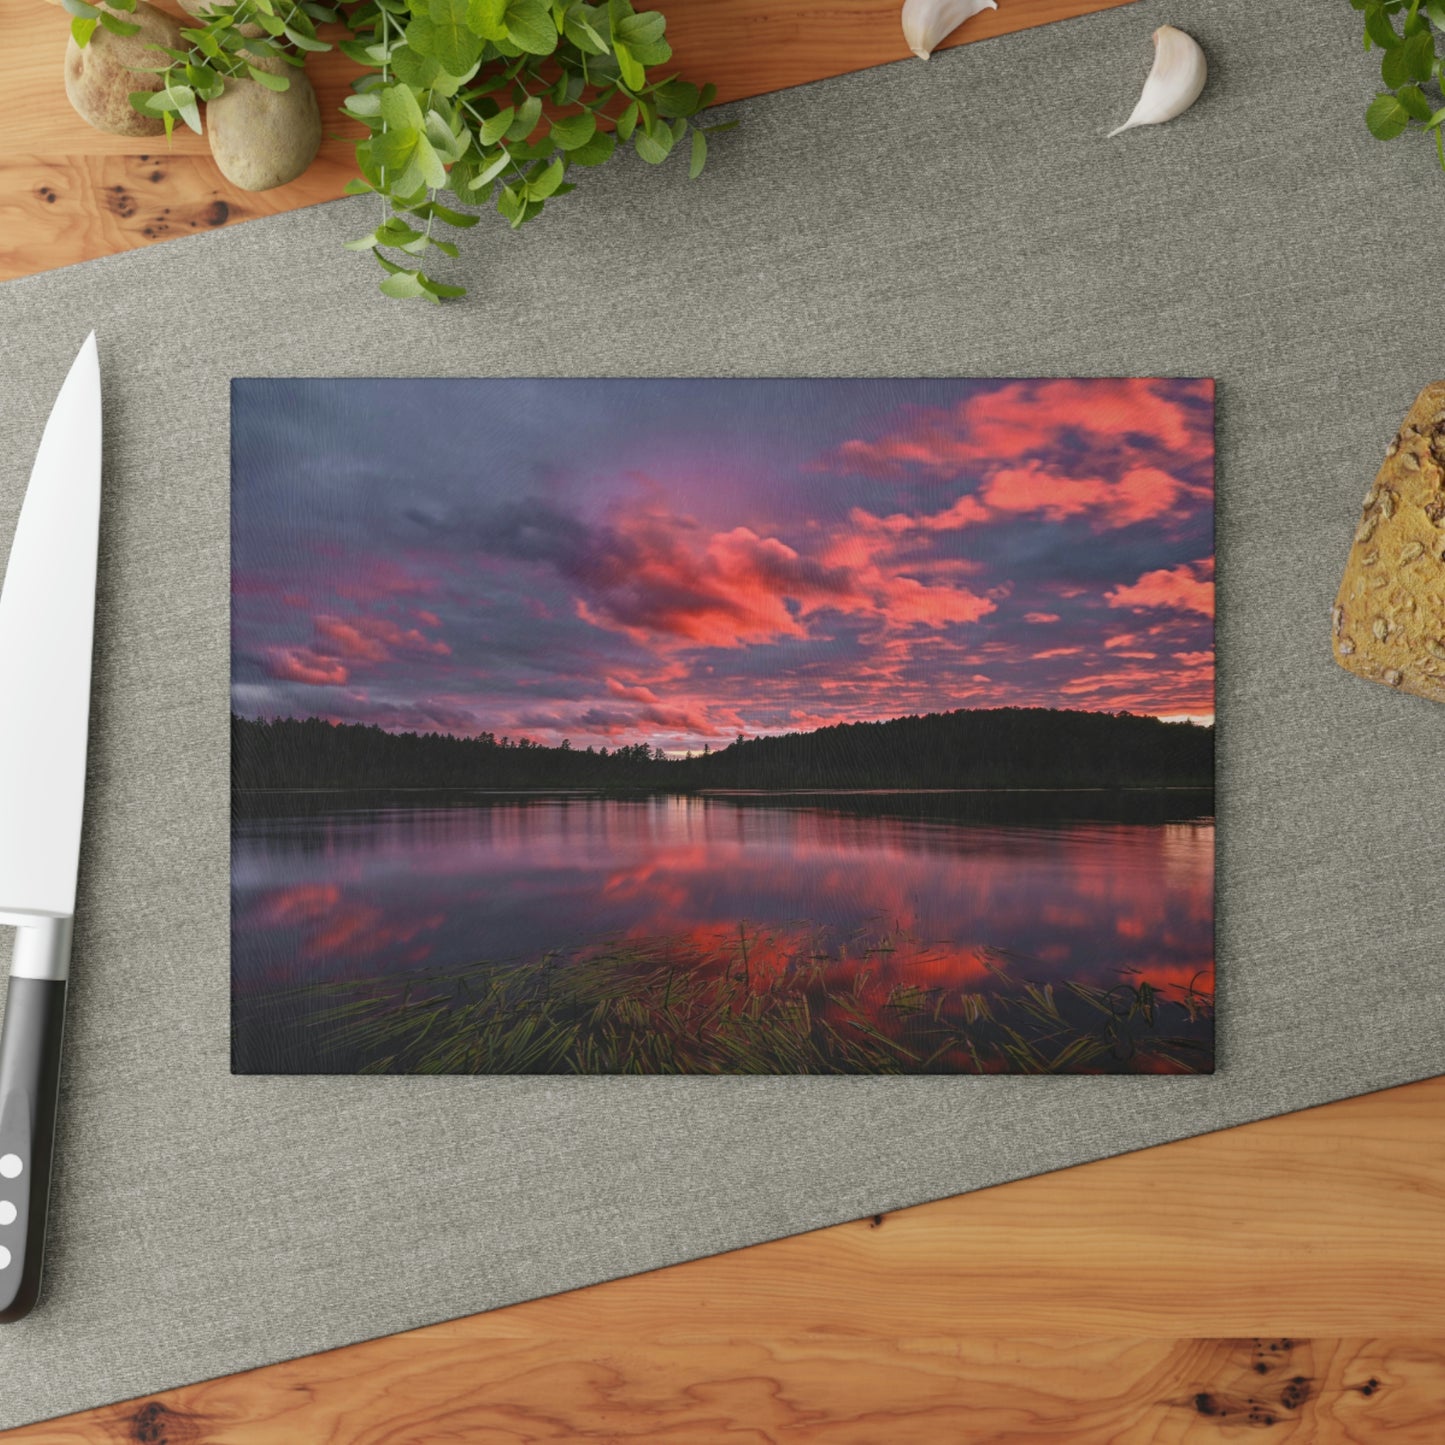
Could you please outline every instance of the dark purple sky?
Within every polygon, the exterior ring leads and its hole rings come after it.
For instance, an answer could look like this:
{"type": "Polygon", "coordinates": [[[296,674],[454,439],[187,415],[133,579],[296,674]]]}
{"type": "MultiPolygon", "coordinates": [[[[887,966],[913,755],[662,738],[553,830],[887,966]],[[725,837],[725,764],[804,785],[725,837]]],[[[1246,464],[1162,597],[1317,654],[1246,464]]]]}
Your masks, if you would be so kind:
{"type": "Polygon", "coordinates": [[[583,747],[646,741],[674,752],[750,735],[965,706],[1036,705],[1207,717],[1213,713],[1213,384],[1206,381],[237,380],[233,393],[233,707],[244,716],[309,716],[463,734],[488,731],[583,747]]]}

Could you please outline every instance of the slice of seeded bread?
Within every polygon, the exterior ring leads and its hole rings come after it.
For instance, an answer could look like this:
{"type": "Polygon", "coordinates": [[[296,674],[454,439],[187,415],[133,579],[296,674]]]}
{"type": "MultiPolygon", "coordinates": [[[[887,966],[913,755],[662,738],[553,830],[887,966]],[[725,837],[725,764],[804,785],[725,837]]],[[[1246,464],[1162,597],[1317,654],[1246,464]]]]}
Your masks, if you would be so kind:
{"type": "Polygon", "coordinates": [[[1333,651],[1338,664],[1362,678],[1445,703],[1445,494],[1445,382],[1435,382],[1423,389],[1386,453],[1386,459],[1366,497],[1332,616],[1333,651]]]}

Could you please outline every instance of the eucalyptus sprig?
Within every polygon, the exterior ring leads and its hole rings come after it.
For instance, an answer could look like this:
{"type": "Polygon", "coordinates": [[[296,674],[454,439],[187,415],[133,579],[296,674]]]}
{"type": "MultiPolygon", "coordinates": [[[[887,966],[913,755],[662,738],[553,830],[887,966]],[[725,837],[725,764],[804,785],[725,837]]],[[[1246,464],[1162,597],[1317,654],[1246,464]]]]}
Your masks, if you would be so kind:
{"type": "MultiPolygon", "coordinates": [[[[337,21],[346,29],[339,50],[368,70],[354,82],[343,112],[367,128],[355,147],[360,176],[347,185],[348,194],[373,193],[380,199],[381,222],[346,247],[372,253],[385,274],[379,288],[389,297],[436,301],[465,294],[465,288],[437,280],[423,268],[433,252],[455,258],[458,245],[435,232],[438,223],[455,231],[476,226],[476,208],[490,203],[514,229],[538,217],[547,204],[575,190],[572,169],[599,166],[628,143],[645,163],[660,164],[685,143],[690,177],[699,176],[707,160],[708,136],[735,123],[700,125],[697,118],[713,103],[715,89],[657,73],[672,58],[662,12],[636,10],[625,0],[386,0],[238,0],[214,5],[181,33],[189,48],[164,51],[159,90],[134,93],[133,107],[163,120],[169,135],[177,117],[200,133],[199,103],[219,97],[228,80],[246,78],[276,91],[288,89],[289,78],[256,63],[278,59],[300,67],[305,53],[330,49],[316,26],[337,21]]],[[[84,0],[63,0],[90,37],[97,23],[114,29],[113,16],[84,0]]],[[[115,9],[133,8],[136,0],[106,0],[115,9]]]]}
{"type": "MultiPolygon", "coordinates": [[[[163,81],[159,90],[133,92],[129,98],[133,108],[145,115],[161,118],[170,137],[177,117],[198,134],[203,133],[198,101],[210,102],[223,94],[226,80],[248,78],[273,91],[284,92],[291,85],[288,76],[265,69],[259,62],[276,59],[298,69],[304,65],[304,52],[330,51],[331,45],[319,39],[315,25],[337,20],[336,8],[310,0],[237,0],[230,4],[219,4],[202,11],[200,26],[181,28],[188,49],[154,47],[168,59],[154,68],[163,81]]],[[[87,0],[62,0],[67,4],[84,4],[87,0]]]]}
{"type": "Polygon", "coordinates": [[[63,7],[71,16],[71,32],[78,45],[83,49],[88,43],[99,25],[119,36],[135,35],[140,29],[139,25],[121,18],[123,14],[134,13],[137,0],[108,0],[104,7],[91,4],[86,0],[62,0],[63,7]]]}
{"type": "Polygon", "coordinates": [[[347,245],[372,252],[387,275],[379,287],[391,297],[439,300],[465,291],[432,279],[416,262],[432,250],[455,257],[457,245],[434,234],[437,221],[455,229],[474,226],[478,218],[441,202],[447,191],[463,202],[491,203],[514,229],[538,217],[547,203],[575,189],[567,177],[574,167],[600,166],[624,142],[649,164],[660,164],[689,136],[689,175],[698,176],[706,162],[708,133],[724,126],[700,127],[695,119],[712,101],[716,89],[653,74],[672,57],[660,11],[636,12],[627,0],[594,5],[573,0],[363,0],[343,7],[351,38],[340,44],[344,54],[376,69],[356,82],[344,110],[371,132],[356,148],[362,177],[349,183],[349,193],[375,192],[382,200],[382,221],[373,231],[347,245]]]}
{"type": "Polygon", "coordinates": [[[1441,91],[1442,61],[1437,52],[1437,33],[1445,32],[1445,0],[1349,0],[1353,7],[1364,14],[1364,47],[1381,49],[1381,76],[1386,89],[1378,93],[1366,111],[1366,126],[1380,140],[1390,140],[1410,129],[1433,131],[1441,167],[1445,170],[1445,137],[1441,131],[1445,118],[1445,97],[1441,91]],[[1403,25],[1396,29],[1396,17],[1403,17],[1403,25]]]}

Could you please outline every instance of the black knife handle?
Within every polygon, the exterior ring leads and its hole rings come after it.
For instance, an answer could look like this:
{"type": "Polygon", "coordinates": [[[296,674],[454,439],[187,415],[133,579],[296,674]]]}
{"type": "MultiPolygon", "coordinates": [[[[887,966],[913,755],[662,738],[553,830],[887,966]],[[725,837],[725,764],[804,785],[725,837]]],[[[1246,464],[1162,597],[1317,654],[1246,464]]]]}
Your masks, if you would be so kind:
{"type": "Polygon", "coordinates": [[[0,1322],[16,1321],[30,1312],[40,1295],[67,986],[64,980],[10,976],[0,1040],[0,1322]]]}

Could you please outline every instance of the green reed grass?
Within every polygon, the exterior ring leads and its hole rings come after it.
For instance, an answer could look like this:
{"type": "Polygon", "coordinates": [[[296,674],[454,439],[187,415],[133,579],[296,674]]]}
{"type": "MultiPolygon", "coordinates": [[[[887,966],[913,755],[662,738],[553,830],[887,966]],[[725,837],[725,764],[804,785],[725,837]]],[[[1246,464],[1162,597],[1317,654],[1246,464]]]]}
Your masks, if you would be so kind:
{"type": "Polygon", "coordinates": [[[454,970],[301,986],[267,1000],[266,1014],[303,1032],[303,1050],[348,1071],[388,1073],[782,1073],[815,1074],[959,1072],[1066,1073],[1201,1072],[1211,1067],[1212,1000],[1192,987],[1166,991],[1123,975],[1108,989],[1071,981],[1037,982],[1027,974],[1052,972],[1039,963],[1001,950],[986,950],[987,984],[947,988],[897,980],[899,973],[928,977],[929,947],[891,933],[861,933],[839,943],[817,931],[784,941],[742,926],[710,947],[667,939],[627,942],[525,962],[480,963],[454,970]]]}

